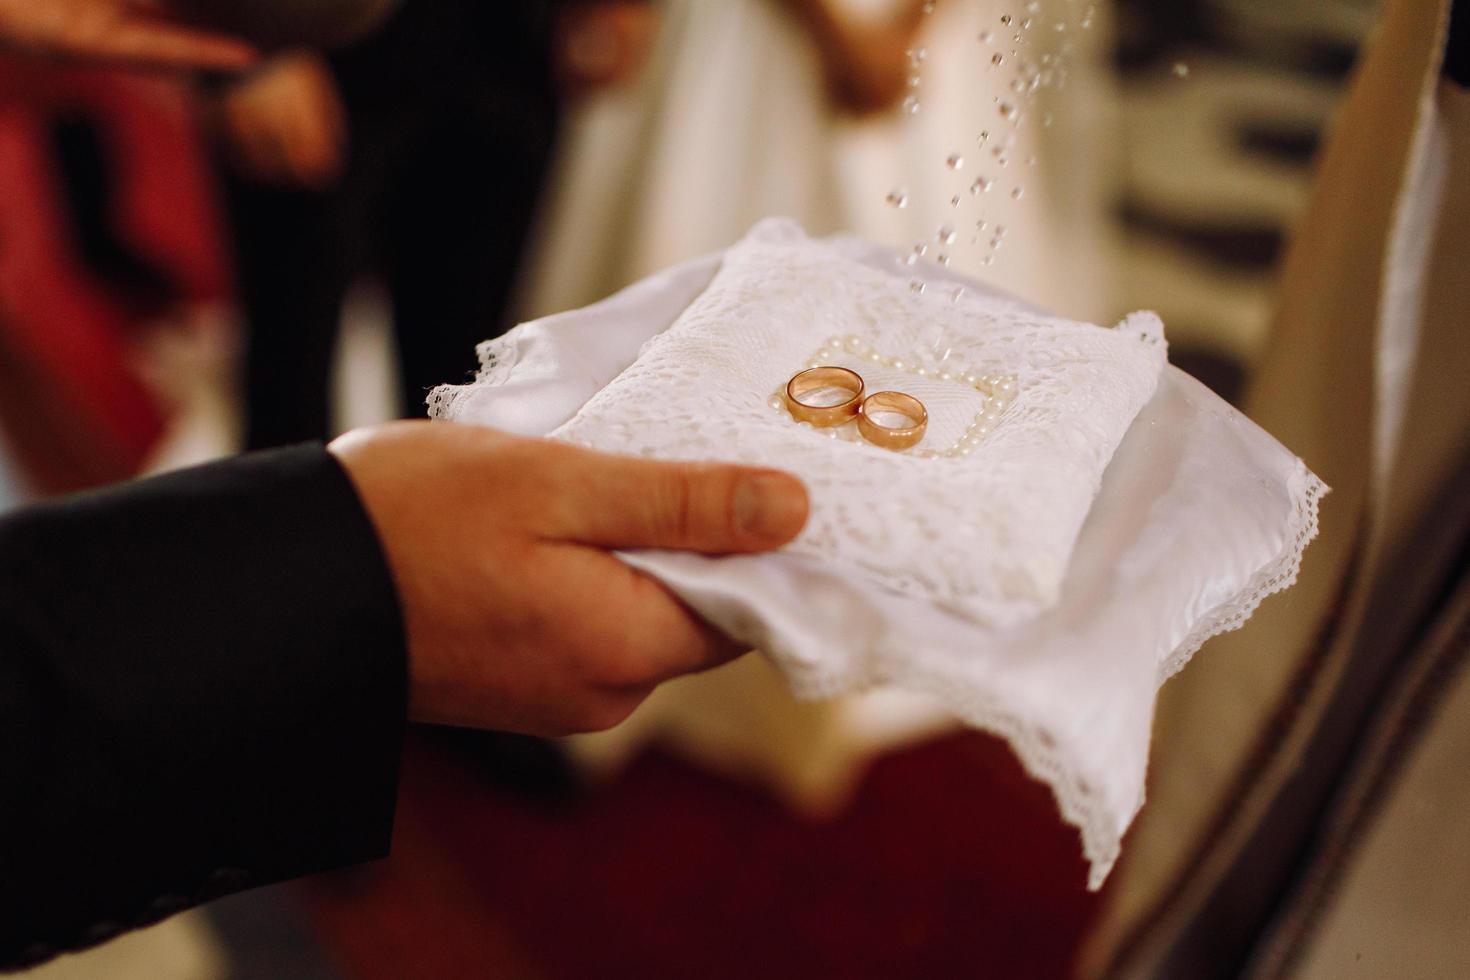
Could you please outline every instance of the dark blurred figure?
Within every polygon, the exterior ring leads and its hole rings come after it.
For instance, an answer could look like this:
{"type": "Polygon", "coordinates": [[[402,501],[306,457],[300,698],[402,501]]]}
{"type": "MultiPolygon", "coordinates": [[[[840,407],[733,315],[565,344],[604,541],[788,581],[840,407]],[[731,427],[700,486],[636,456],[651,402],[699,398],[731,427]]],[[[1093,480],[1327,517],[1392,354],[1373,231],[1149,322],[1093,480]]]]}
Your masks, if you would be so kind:
{"type": "Polygon", "coordinates": [[[400,409],[404,415],[422,415],[425,394],[434,384],[462,380],[474,368],[474,345],[499,331],[556,131],[557,105],[552,49],[558,6],[554,0],[483,3],[476,0],[407,0],[378,32],[352,47],[320,57],[306,52],[285,52],[220,94],[219,117],[230,158],[229,200],[234,221],[241,295],[249,329],[246,381],[249,448],[270,446],[329,435],[329,375],[344,294],[364,274],[379,274],[391,297],[401,382],[400,409]]]}

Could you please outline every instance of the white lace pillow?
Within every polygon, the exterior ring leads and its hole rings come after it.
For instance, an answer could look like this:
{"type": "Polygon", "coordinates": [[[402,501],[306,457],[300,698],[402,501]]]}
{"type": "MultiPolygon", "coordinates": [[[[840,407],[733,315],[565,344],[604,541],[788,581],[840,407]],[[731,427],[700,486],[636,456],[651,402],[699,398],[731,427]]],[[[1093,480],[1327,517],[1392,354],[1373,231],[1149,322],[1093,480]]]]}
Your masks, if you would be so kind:
{"type": "Polygon", "coordinates": [[[1154,392],[1165,359],[1161,325],[1153,315],[1136,314],[1112,330],[1041,315],[1011,300],[955,288],[915,291],[909,281],[856,262],[830,242],[810,240],[790,222],[766,221],[726,254],[717,277],[669,329],[651,339],[633,363],[551,436],[606,451],[668,459],[737,461],[783,469],[801,476],[811,490],[812,518],[789,551],[862,576],[882,587],[992,625],[1018,624],[1055,604],[1070,554],[1106,466],[1129,424],[1154,392]],[[918,447],[898,454],[863,442],[854,427],[820,430],[793,420],[778,394],[793,374],[818,362],[850,367],[863,376],[869,393],[892,388],[916,396],[929,410],[928,434],[918,447]]]}

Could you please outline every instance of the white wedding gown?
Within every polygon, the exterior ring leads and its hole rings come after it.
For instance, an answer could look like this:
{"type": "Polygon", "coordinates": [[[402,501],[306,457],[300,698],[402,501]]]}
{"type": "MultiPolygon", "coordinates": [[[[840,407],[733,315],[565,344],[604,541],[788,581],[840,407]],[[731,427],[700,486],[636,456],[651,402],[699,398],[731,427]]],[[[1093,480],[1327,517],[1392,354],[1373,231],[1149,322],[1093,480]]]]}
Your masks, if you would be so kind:
{"type": "MultiPolygon", "coordinates": [[[[1061,315],[1111,323],[1119,314],[1105,218],[1113,176],[1111,89],[1101,61],[1107,22],[1071,34],[1070,80],[1064,91],[1041,90],[1031,124],[1020,127],[1005,171],[975,141],[981,129],[998,130],[994,101],[1010,76],[989,63],[998,46],[976,40],[982,29],[998,34],[1003,5],[995,0],[941,4],[927,20],[918,44],[925,49],[918,114],[898,111],[863,119],[840,116],[829,106],[814,44],[775,0],[664,0],[658,38],[645,71],[633,86],[593,98],[570,115],[518,307],[521,320],[586,305],[663,268],[729,246],[764,216],[792,217],[814,236],[844,232],[898,248],[929,241],[943,221],[972,232],[979,202],[966,199],[957,211],[948,202],[983,172],[999,184],[984,201],[990,226],[1008,225],[1007,243],[989,267],[982,265],[983,242],[973,247],[964,235],[952,251],[955,270],[986,281],[1061,315]],[[884,205],[889,190],[902,186],[911,201],[902,211],[884,205]],[[959,173],[947,170],[944,160],[957,151],[967,159],[959,173]],[[1013,202],[1007,192],[1014,182],[1024,184],[1025,197],[1013,202]]],[[[854,16],[881,17],[889,0],[839,0],[854,16]]],[[[1038,26],[1025,43],[1055,45],[1038,26]]]]}

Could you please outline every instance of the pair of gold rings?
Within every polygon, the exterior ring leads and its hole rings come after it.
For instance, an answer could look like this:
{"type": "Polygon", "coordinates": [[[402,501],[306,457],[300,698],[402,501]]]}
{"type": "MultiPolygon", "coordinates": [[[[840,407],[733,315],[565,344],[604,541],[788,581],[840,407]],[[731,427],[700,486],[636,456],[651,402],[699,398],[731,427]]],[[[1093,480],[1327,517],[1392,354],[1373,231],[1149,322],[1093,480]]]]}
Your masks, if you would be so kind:
{"type": "Polygon", "coordinates": [[[786,402],[792,417],[820,428],[839,426],[854,419],[863,438],[877,446],[892,450],[902,450],[914,446],[923,439],[927,426],[927,410],[919,400],[901,392],[881,391],[864,397],[864,380],[855,372],[841,367],[818,367],[804,370],[791,378],[786,387],[786,402]],[[848,393],[848,397],[833,403],[830,398],[821,399],[828,404],[816,404],[811,396],[817,392],[829,392],[848,393]],[[896,418],[901,424],[887,424],[896,418]]]}

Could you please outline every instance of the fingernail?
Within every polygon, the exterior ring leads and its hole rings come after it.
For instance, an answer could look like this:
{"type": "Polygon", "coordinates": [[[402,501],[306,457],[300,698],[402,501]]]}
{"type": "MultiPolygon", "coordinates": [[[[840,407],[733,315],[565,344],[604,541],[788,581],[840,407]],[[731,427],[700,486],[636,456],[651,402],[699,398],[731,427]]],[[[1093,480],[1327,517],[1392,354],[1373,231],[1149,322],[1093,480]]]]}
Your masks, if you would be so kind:
{"type": "Polygon", "coordinates": [[[785,541],[794,536],[805,523],[808,508],[807,495],[804,485],[794,477],[777,473],[765,473],[744,478],[737,487],[734,499],[735,520],[740,530],[756,539],[785,541]]]}

